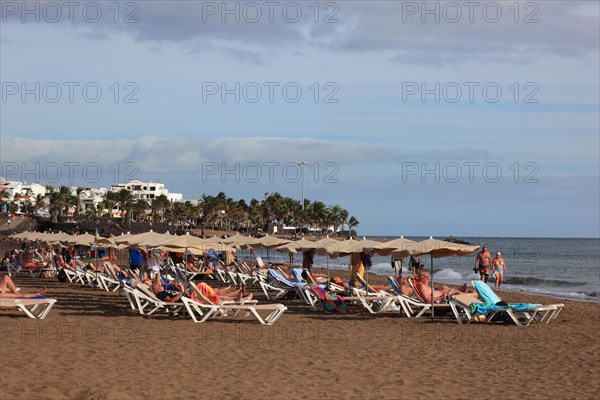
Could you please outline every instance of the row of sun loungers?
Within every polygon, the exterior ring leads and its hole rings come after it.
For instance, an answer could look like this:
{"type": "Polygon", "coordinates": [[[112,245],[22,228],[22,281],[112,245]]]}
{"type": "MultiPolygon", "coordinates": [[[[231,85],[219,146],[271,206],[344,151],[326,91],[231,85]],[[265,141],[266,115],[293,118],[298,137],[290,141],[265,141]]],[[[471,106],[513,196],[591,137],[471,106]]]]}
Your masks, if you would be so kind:
{"type": "MultiPolygon", "coordinates": [[[[498,315],[504,315],[517,325],[528,325],[533,322],[547,323],[556,318],[564,306],[563,304],[543,305],[526,305],[504,304],[488,285],[479,281],[471,282],[482,300],[468,294],[452,296],[448,302],[432,304],[423,298],[413,281],[408,280],[414,294],[411,298],[403,294],[395,278],[389,276],[390,291],[375,289],[359,277],[361,287],[349,289],[332,284],[326,285],[318,284],[310,274],[301,268],[292,268],[293,278],[289,278],[280,269],[256,270],[241,262],[236,262],[233,267],[227,268],[221,264],[206,272],[192,272],[183,266],[174,264],[168,260],[163,266],[163,273],[186,284],[197,278],[211,279],[222,282],[247,287],[259,285],[268,300],[278,300],[285,297],[298,299],[315,309],[319,308],[328,312],[351,313],[350,306],[361,307],[371,314],[399,312],[409,317],[420,317],[428,312],[441,310],[451,311],[458,322],[462,323],[502,320],[498,315]]],[[[93,273],[84,269],[62,269],[69,282],[96,287],[109,292],[123,291],[131,308],[143,315],[152,315],[158,312],[187,313],[195,323],[201,323],[214,318],[232,317],[256,319],[259,323],[269,325],[275,323],[287,309],[283,304],[259,304],[255,301],[211,303],[193,284],[187,286],[194,293],[195,299],[183,296],[179,302],[171,303],[162,301],[143,283],[132,284],[133,279],[118,275],[107,262],[104,272],[93,273]]],[[[45,318],[57,300],[51,299],[5,299],[0,304],[2,308],[17,308],[29,317],[41,319],[45,318]]],[[[17,259],[9,268],[9,273],[24,272],[17,259]]],[[[53,265],[43,269],[58,271],[53,265]]]]}

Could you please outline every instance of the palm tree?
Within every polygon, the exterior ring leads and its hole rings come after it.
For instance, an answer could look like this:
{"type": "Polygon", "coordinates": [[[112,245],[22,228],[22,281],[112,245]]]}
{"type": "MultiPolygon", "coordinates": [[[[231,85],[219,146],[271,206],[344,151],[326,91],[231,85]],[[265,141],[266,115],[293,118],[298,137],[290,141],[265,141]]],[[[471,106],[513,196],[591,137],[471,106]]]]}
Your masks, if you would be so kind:
{"type": "Polygon", "coordinates": [[[170,202],[166,195],[160,195],[153,199],[151,205],[152,217],[154,222],[159,214],[163,219],[165,216],[165,211],[170,207],[170,202]]]}
{"type": "Polygon", "coordinates": [[[341,206],[336,204],[337,205],[327,207],[328,216],[328,220],[332,222],[333,222],[333,231],[334,233],[338,232],[338,227],[343,223],[341,222],[345,219],[342,215],[344,210],[341,206]]]}
{"type": "MultiPolygon", "coordinates": [[[[135,201],[132,193],[126,189],[122,189],[116,193],[115,199],[121,211],[121,221],[125,223],[126,214],[127,214],[131,204],[135,201]]],[[[129,215],[126,216],[129,217],[129,215]]]]}
{"type": "Polygon", "coordinates": [[[109,218],[113,216],[113,210],[115,206],[117,203],[116,197],[116,193],[111,191],[109,191],[104,194],[102,202],[101,201],[100,206],[104,212],[104,210],[107,210],[109,218]]]}
{"type": "Polygon", "coordinates": [[[57,192],[52,186],[46,197],[48,198],[49,202],[49,208],[52,218],[52,222],[58,222],[58,218],[59,214],[64,215],[66,207],[68,209],[72,197],[69,188],[65,186],[61,186],[57,192]]]}
{"type": "Polygon", "coordinates": [[[148,202],[142,199],[138,199],[137,201],[133,203],[130,207],[130,211],[132,212],[132,218],[135,214],[135,218],[138,222],[144,219],[145,218],[147,210],[151,208],[148,202]]]}
{"type": "Polygon", "coordinates": [[[98,213],[98,209],[93,205],[95,204],[91,204],[86,210],[86,219],[91,220],[95,220],[98,213]]]}
{"type": "Polygon", "coordinates": [[[42,208],[47,208],[44,201],[46,197],[46,196],[39,194],[37,194],[34,201],[35,214],[38,215],[39,213],[39,209],[42,208]]]}
{"type": "Polygon", "coordinates": [[[253,227],[255,233],[258,226],[262,226],[262,215],[261,206],[260,202],[256,199],[252,198],[248,207],[248,217],[250,225],[249,230],[250,232],[250,228],[253,227]]]}
{"type": "Polygon", "coordinates": [[[353,216],[351,216],[348,221],[348,224],[350,232],[351,232],[353,228],[359,225],[359,221],[353,216]]]}
{"type": "Polygon", "coordinates": [[[339,213],[340,222],[342,226],[341,230],[343,234],[344,230],[345,232],[345,227],[348,223],[348,219],[349,213],[346,209],[342,208],[339,213]]]}

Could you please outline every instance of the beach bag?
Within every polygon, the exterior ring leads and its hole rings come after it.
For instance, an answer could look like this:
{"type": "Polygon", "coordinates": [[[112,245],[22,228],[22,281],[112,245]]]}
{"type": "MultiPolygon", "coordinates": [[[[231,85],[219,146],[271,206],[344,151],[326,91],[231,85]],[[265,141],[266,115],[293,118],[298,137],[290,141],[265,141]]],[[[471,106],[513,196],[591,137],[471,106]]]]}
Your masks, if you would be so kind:
{"type": "Polygon", "coordinates": [[[67,276],[63,268],[58,272],[57,277],[58,281],[63,283],[67,281],[67,276]]]}

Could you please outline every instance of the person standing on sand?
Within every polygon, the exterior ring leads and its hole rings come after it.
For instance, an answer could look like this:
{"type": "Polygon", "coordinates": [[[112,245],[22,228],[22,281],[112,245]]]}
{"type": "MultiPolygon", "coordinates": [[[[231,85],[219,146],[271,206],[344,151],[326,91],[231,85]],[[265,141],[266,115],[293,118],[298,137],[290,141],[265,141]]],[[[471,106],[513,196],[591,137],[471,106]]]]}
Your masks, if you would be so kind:
{"type": "Polygon", "coordinates": [[[352,253],[350,263],[351,261],[351,269],[350,284],[353,288],[358,286],[358,281],[357,277],[358,275],[362,278],[364,275],[365,267],[362,261],[361,255],[358,253],[352,253]]]}
{"type": "Polygon", "coordinates": [[[308,250],[303,252],[303,268],[308,269],[306,270],[310,271],[313,265],[314,261],[315,250],[308,250]]]}
{"type": "Polygon", "coordinates": [[[491,255],[488,250],[486,246],[483,246],[482,250],[478,254],[475,260],[475,264],[474,271],[480,273],[480,279],[487,283],[489,277],[491,261],[492,261],[491,255]]]}
{"type": "Polygon", "coordinates": [[[495,288],[500,288],[501,285],[504,277],[504,273],[506,272],[506,265],[504,260],[501,256],[501,252],[497,252],[495,257],[492,261],[493,270],[495,274],[495,288]]]}

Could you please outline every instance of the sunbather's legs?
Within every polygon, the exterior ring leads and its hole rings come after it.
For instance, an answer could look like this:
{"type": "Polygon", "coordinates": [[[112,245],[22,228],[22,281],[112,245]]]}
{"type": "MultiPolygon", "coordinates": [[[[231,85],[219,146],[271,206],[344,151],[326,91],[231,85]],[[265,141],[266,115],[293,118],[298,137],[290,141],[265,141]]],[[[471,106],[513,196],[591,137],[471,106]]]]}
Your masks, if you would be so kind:
{"type": "Polygon", "coordinates": [[[7,288],[13,293],[18,293],[17,289],[12,280],[8,275],[4,275],[0,281],[0,290],[1,288],[3,293],[5,292],[7,288]]]}
{"type": "Polygon", "coordinates": [[[41,296],[47,292],[47,288],[45,287],[37,292],[33,293],[24,294],[19,292],[18,291],[11,278],[7,275],[4,275],[0,281],[0,288],[2,289],[2,293],[0,293],[0,297],[9,297],[29,298],[41,296]],[[10,289],[10,293],[5,293],[6,289],[10,289]]]}

